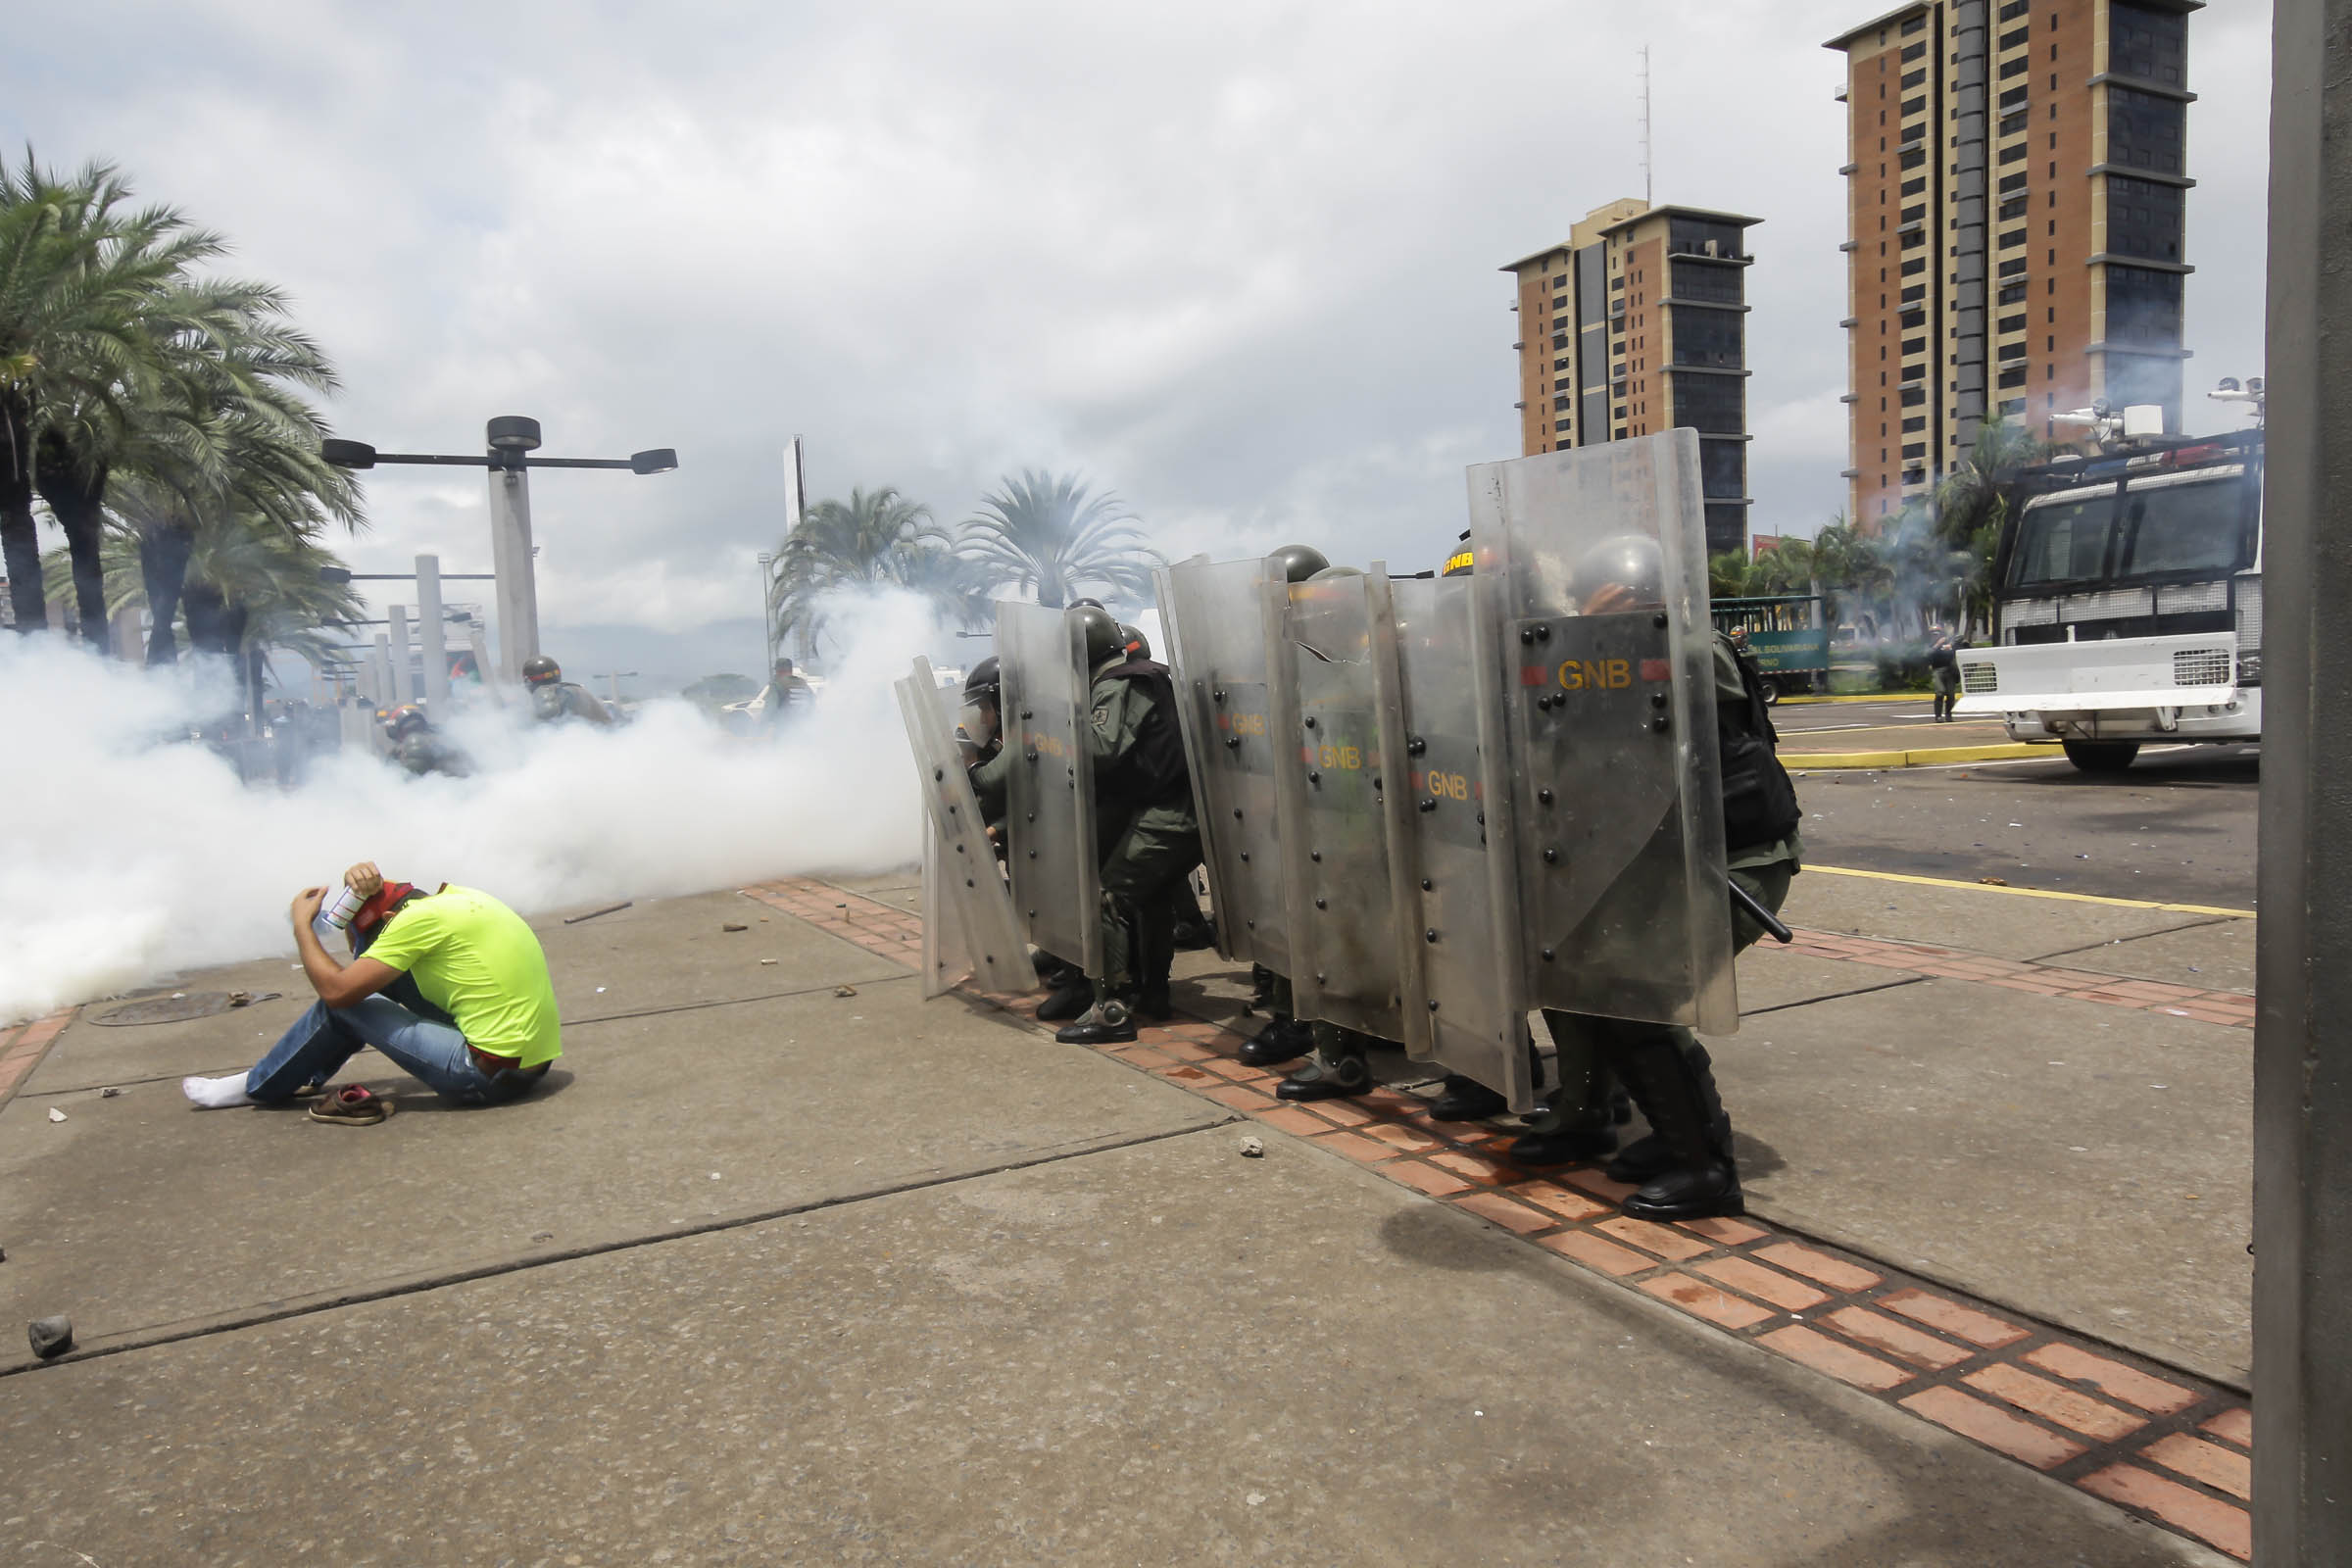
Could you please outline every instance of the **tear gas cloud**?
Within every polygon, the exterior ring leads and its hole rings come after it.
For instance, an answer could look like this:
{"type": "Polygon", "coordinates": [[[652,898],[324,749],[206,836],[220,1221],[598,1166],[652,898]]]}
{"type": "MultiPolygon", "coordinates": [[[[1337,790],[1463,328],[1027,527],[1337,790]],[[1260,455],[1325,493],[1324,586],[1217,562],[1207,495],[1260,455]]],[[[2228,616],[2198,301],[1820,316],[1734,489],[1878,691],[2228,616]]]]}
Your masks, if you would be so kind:
{"type": "Polygon", "coordinates": [[[299,789],[242,785],[232,765],[196,743],[157,743],[194,719],[235,710],[234,690],[220,671],[148,670],[92,657],[53,637],[0,638],[0,1022],[109,995],[186,969],[293,952],[285,911],[294,894],[365,858],[422,886],[447,880],[483,888],[527,914],[594,900],[680,895],[795,873],[878,871],[910,862],[919,851],[920,803],[891,685],[938,636],[920,601],[891,590],[836,606],[832,623],[847,645],[816,710],[780,740],[730,736],[682,701],[648,702],[624,728],[521,727],[519,696],[502,713],[481,700],[441,726],[477,763],[473,778],[412,777],[356,748],[318,759],[299,789]]]}

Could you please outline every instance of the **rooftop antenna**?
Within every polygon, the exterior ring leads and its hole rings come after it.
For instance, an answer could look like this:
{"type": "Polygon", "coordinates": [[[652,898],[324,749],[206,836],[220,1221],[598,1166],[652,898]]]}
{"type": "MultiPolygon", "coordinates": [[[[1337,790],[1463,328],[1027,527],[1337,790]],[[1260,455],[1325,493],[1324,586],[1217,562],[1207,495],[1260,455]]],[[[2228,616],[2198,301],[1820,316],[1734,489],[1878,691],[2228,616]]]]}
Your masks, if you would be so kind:
{"type": "Polygon", "coordinates": [[[1645,43],[1641,48],[1641,161],[1644,183],[1644,207],[1654,205],[1651,120],[1650,47],[1645,43]]]}

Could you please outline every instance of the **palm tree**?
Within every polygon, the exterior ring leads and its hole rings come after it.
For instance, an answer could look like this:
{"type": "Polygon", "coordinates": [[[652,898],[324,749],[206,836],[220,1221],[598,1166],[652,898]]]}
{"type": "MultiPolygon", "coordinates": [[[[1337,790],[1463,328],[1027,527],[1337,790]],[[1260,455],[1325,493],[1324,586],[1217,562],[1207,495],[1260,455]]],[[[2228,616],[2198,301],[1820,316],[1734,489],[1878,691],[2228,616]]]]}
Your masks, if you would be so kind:
{"type": "Polygon", "coordinates": [[[1712,554],[1708,560],[1709,597],[1715,601],[1744,597],[1750,593],[1751,565],[1745,554],[1739,550],[1730,550],[1712,554]]]}
{"type": "MultiPolygon", "coordinates": [[[[21,170],[0,166],[0,559],[8,570],[16,627],[25,633],[46,625],[46,607],[32,506],[40,442],[54,417],[66,429],[120,417],[126,402],[154,385],[156,359],[143,315],[157,294],[183,269],[220,249],[218,237],[192,229],[170,209],[125,210],[130,189],[112,166],[92,163],[67,180],[40,167],[29,151],[21,170]]],[[[76,586],[87,636],[105,636],[95,513],[59,515],[76,564],[76,586]]]]}
{"type": "Polygon", "coordinates": [[[1937,487],[1935,497],[1936,533],[1942,539],[1961,546],[1988,522],[1997,526],[2007,514],[2006,487],[2021,467],[2046,461],[2062,448],[2034,437],[2025,426],[2000,417],[1981,423],[1970,454],[1959,462],[1937,487]]]}
{"type": "Polygon", "coordinates": [[[1152,570],[1161,561],[1147,545],[1136,520],[1113,494],[1093,495],[1075,473],[1053,475],[1025,469],[1018,478],[1006,477],[998,491],[983,497],[980,514],[965,522],[957,538],[958,551],[977,567],[991,589],[1006,586],[1033,591],[1038,603],[1059,609],[1091,588],[1102,594],[1142,602],[1153,594],[1152,570]]]}
{"type": "Polygon", "coordinates": [[[812,652],[830,617],[823,601],[835,589],[858,586],[898,586],[922,594],[946,616],[967,626],[976,623],[984,598],[983,587],[955,553],[951,536],[932,520],[928,508],[903,496],[894,486],[868,491],[854,487],[848,502],[824,499],[808,509],[800,525],[785,539],[775,559],[766,596],[770,618],[780,638],[789,632],[803,655],[812,652]]]}

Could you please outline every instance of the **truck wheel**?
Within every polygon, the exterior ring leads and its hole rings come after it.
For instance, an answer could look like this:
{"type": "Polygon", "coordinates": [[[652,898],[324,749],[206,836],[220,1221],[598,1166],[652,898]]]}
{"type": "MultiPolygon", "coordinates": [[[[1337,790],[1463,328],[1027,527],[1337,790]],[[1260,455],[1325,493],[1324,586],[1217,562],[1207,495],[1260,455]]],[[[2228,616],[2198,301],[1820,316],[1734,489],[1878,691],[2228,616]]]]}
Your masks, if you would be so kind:
{"type": "Polygon", "coordinates": [[[1782,696],[1782,690],[1777,680],[1767,676],[1760,684],[1762,700],[1767,707],[1777,706],[1782,696]]]}
{"type": "Polygon", "coordinates": [[[2098,742],[2065,741],[2062,747],[2069,760],[2081,771],[2093,774],[2118,773],[2129,768],[2140,748],[2137,742],[2098,742]]]}

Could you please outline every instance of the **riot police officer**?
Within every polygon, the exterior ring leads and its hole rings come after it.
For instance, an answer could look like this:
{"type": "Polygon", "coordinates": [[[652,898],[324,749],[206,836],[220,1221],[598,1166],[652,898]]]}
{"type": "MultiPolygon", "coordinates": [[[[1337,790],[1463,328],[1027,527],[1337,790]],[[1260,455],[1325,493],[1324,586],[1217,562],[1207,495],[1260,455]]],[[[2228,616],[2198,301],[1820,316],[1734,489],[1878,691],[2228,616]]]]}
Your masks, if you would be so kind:
{"type": "MultiPolygon", "coordinates": [[[[1238,1058],[1246,1065],[1265,1067],[1294,1060],[1315,1048],[1315,1037],[1310,1027],[1294,1017],[1292,986],[1289,978],[1261,964],[1253,970],[1252,1009],[1263,1008],[1269,1015],[1269,1023],[1240,1049],[1238,1058]]],[[[1269,566],[1279,569],[1287,583],[1300,583],[1331,567],[1327,556],[1310,546],[1294,543],[1275,550],[1266,557],[1269,566]]]]}
{"type": "Polygon", "coordinates": [[[535,720],[544,723],[576,718],[605,727],[615,721],[604,705],[579,684],[564,681],[559,663],[552,656],[535,655],[522,665],[522,675],[532,700],[532,710],[535,720]]]}
{"type": "Polygon", "coordinates": [[[1136,1039],[1135,1011],[1162,1018],[1169,1013],[1168,983],[1173,955],[1170,887],[1200,861],[1201,848],[1172,684],[1166,666],[1130,656],[1117,623],[1106,611],[1091,606],[1078,611],[1092,681],[1092,721],[1084,734],[1094,771],[1098,823],[1108,848],[1102,860],[1103,975],[1095,978],[1093,1007],[1056,1035],[1063,1043],[1103,1044],[1136,1039]]]}
{"type": "MultiPolygon", "coordinates": [[[[1007,850],[1003,830],[1011,757],[1003,732],[1001,668],[998,658],[992,655],[974,664],[962,687],[962,709],[956,734],[990,840],[1001,863],[1007,850]]],[[[1034,957],[1039,982],[1053,992],[1038,1008],[1038,1017],[1047,1021],[1072,1020],[1088,1009],[1093,1000],[1093,985],[1077,965],[1041,950],[1034,957]]]]}
{"type": "MultiPolygon", "coordinates": [[[[1545,1009],[1544,1018],[1555,1042],[1560,1082],[1546,1112],[1508,1152],[1516,1163],[1538,1167],[1595,1157],[1616,1147],[1607,1099],[1611,1076],[1625,1086],[1652,1128],[1606,1166],[1608,1177],[1639,1188],[1622,1202],[1625,1213],[1648,1219],[1685,1219],[1744,1211],[1728,1122],[1704,1048],[1686,1027],[1545,1009]]],[[[1762,675],[1718,632],[1713,661],[1730,877],[1765,907],[1778,911],[1802,861],[1793,786],[1772,751],[1777,739],[1762,698],[1762,675]]],[[[1612,613],[1664,603],[1662,556],[1654,539],[1631,535],[1598,544],[1580,560],[1569,583],[1569,598],[1587,614],[1612,613]]],[[[1745,949],[1764,932],[1743,910],[1735,913],[1735,950],[1745,949]]]]}
{"type": "Polygon", "coordinates": [[[384,731],[391,744],[391,759],[410,773],[418,776],[433,772],[455,777],[467,777],[472,771],[470,760],[464,752],[446,742],[432,727],[422,708],[413,704],[393,708],[382,719],[384,731]]]}

